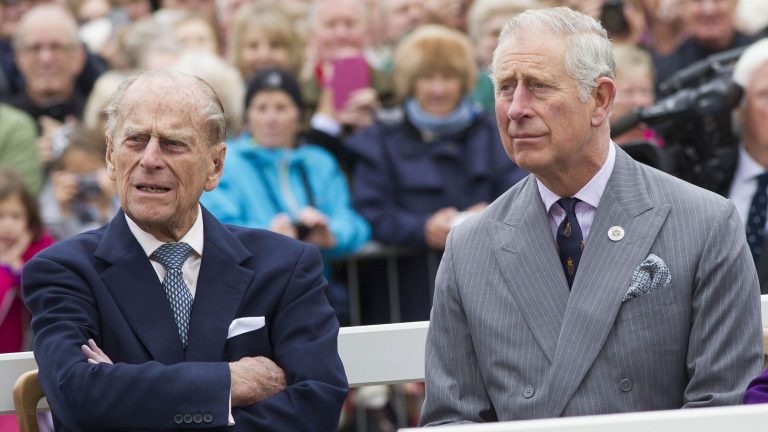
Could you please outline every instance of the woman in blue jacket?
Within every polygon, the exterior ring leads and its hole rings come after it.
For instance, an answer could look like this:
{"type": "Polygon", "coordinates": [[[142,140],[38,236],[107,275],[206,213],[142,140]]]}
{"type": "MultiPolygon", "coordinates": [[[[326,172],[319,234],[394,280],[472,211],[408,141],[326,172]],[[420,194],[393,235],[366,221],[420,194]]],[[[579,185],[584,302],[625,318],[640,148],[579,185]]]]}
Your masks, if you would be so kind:
{"type": "MultiPolygon", "coordinates": [[[[353,253],[370,238],[370,228],[366,221],[352,209],[347,181],[333,156],[323,148],[302,142],[300,135],[303,102],[298,84],[289,73],[278,69],[269,69],[259,73],[249,82],[246,94],[246,125],[248,132],[228,144],[224,173],[218,187],[202,196],[201,203],[222,222],[244,226],[268,229],[318,246],[326,258],[353,253]]],[[[342,294],[332,292],[330,296],[333,304],[333,296],[342,294]]]]}
{"type": "MultiPolygon", "coordinates": [[[[527,174],[511,162],[504,151],[495,121],[484,114],[469,98],[477,73],[471,46],[466,36],[452,29],[435,25],[424,25],[401,41],[395,54],[395,83],[398,94],[403,99],[401,120],[387,123],[381,121],[348,141],[347,145],[356,154],[352,182],[355,208],[371,223],[374,240],[387,245],[410,248],[412,253],[398,258],[399,307],[402,321],[429,320],[432,286],[431,277],[441,257],[449,230],[467,217],[481,210],[527,174]]],[[[370,280],[363,283],[368,291],[362,293],[364,321],[370,324],[390,320],[385,270],[373,268],[370,280]]]]}

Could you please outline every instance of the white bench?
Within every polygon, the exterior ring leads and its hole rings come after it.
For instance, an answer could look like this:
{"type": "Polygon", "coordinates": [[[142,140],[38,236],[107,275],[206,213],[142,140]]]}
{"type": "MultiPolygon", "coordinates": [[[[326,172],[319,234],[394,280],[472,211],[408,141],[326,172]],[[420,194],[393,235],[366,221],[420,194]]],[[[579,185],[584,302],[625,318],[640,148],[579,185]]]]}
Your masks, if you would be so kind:
{"type": "MultiPolygon", "coordinates": [[[[424,380],[424,351],[428,322],[413,322],[407,323],[352,327],[341,328],[338,339],[338,349],[351,387],[376,384],[391,384],[424,380]]],[[[17,378],[26,371],[38,369],[32,352],[23,352],[10,354],[0,354],[0,414],[14,413],[14,409],[11,389],[17,378]]],[[[43,402],[42,408],[48,408],[47,403],[43,402]]]]}

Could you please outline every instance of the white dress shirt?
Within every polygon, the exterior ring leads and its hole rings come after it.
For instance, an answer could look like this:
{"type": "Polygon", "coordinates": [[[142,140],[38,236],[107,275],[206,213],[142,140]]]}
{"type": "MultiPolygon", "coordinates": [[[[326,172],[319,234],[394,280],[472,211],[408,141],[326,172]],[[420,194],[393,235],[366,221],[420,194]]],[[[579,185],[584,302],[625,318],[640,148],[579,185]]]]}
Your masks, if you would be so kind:
{"type": "MultiPolygon", "coordinates": [[[[583,239],[586,243],[600,200],[612,173],[616,156],[615,143],[611,140],[606,160],[598,171],[583,188],[578,191],[573,197],[580,200],[575,207],[576,217],[582,232],[583,239]]],[[[565,210],[555,203],[562,197],[550,190],[537,178],[537,185],[548,215],[553,238],[556,239],[558,227],[565,217],[565,210]]]]}
{"type": "MultiPolygon", "coordinates": [[[[746,226],[752,199],[757,187],[757,176],[765,172],[767,170],[748,154],[743,145],[741,145],[739,151],[739,158],[737,166],[728,196],[732,201],[741,217],[742,223],[746,226]]],[[[768,228],[768,220],[765,227],[768,228]]]]}
{"type": "MultiPolygon", "coordinates": [[[[203,257],[203,213],[200,209],[199,203],[197,209],[197,217],[189,230],[179,241],[186,243],[192,247],[192,250],[184,263],[181,267],[181,273],[184,278],[184,282],[192,293],[192,297],[194,300],[197,289],[197,277],[200,273],[200,263],[203,257]]],[[[125,219],[128,223],[128,227],[149,259],[161,283],[165,277],[165,267],[158,262],[150,258],[157,249],[166,243],[157,239],[151,234],[142,229],[125,214],[125,219]]]]}

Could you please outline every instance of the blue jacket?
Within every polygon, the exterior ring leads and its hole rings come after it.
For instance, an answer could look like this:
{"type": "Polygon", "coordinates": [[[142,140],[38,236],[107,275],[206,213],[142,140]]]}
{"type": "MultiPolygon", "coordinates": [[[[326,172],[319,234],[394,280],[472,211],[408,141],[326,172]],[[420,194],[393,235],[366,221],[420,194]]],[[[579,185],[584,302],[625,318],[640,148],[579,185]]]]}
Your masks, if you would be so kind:
{"type": "Polygon", "coordinates": [[[305,144],[292,149],[272,149],[256,145],[249,134],[243,134],[238,139],[229,142],[224,171],[219,187],[201,196],[201,203],[223,223],[259,228],[268,228],[274,216],[279,213],[285,213],[294,218],[297,211],[311,205],[308,194],[312,194],[316,208],[328,217],[331,230],[336,239],[336,246],[330,250],[323,250],[325,254],[335,256],[352,253],[370,239],[371,231],[366,221],[352,209],[347,181],[332,155],[320,147],[305,144]],[[279,171],[281,163],[286,163],[290,188],[297,205],[292,210],[280,190],[279,171]],[[305,186],[302,176],[302,169],[306,174],[309,190],[305,186]]]}

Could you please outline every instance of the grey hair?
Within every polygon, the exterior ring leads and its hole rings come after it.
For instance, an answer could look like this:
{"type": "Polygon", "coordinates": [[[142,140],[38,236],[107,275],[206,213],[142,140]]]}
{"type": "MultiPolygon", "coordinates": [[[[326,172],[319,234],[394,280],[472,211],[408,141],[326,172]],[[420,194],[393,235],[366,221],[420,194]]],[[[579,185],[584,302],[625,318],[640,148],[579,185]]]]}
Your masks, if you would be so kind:
{"type": "MultiPolygon", "coordinates": [[[[308,27],[313,31],[317,25],[317,20],[318,14],[321,8],[326,8],[329,6],[321,4],[328,0],[312,0],[308,9],[307,18],[308,27]]],[[[358,5],[362,13],[362,20],[367,29],[370,25],[369,21],[370,17],[370,14],[367,3],[359,0],[354,3],[358,5]]]]}
{"type": "Polygon", "coordinates": [[[80,42],[78,35],[78,25],[72,13],[67,9],[56,4],[43,4],[34,7],[27,12],[21,19],[13,39],[14,49],[23,49],[24,38],[29,22],[36,20],[42,20],[46,22],[59,22],[64,24],[66,28],[73,47],[76,47],[80,42]]]}
{"type": "Polygon", "coordinates": [[[493,56],[491,64],[491,75],[495,76],[499,48],[507,38],[528,34],[554,33],[566,37],[566,47],[564,65],[567,72],[578,83],[580,99],[585,102],[593,89],[597,87],[597,79],[601,77],[615,78],[616,67],[611,44],[606,31],[597,20],[565,7],[557,7],[545,9],[527,11],[510,19],[504,27],[499,37],[499,42],[493,56]]]}
{"type": "Polygon", "coordinates": [[[206,125],[208,145],[211,146],[222,142],[226,139],[227,119],[223,106],[214,89],[202,79],[182,72],[170,70],[158,70],[145,72],[128,78],[119,85],[105,111],[107,119],[105,129],[105,134],[115,141],[115,134],[123,119],[121,106],[128,89],[131,85],[140,80],[152,82],[159,81],[179,82],[181,79],[193,84],[195,90],[199,91],[207,101],[199,113],[204,119],[206,125]]]}

